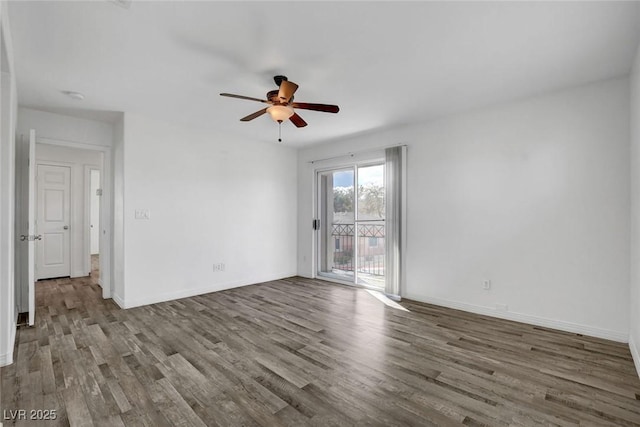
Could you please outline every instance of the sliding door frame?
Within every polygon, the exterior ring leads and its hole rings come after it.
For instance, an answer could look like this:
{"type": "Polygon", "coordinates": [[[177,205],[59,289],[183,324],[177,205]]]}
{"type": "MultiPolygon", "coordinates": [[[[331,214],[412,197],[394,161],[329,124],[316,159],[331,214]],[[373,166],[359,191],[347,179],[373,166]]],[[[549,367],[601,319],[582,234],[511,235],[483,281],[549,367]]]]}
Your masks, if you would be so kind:
{"type": "Polygon", "coordinates": [[[352,286],[361,287],[380,291],[381,289],[377,287],[358,283],[358,256],[359,249],[358,232],[359,228],[358,215],[358,169],[362,167],[382,165],[385,165],[384,152],[382,155],[360,160],[354,160],[339,162],[314,169],[314,205],[313,210],[314,218],[320,220],[320,229],[314,230],[313,237],[313,260],[312,264],[313,272],[313,278],[320,278],[324,280],[352,286]],[[323,230],[323,223],[325,220],[322,214],[323,207],[322,198],[325,196],[322,191],[321,176],[323,173],[331,171],[346,171],[352,169],[354,178],[353,184],[354,188],[353,200],[354,218],[353,229],[354,227],[353,260],[354,267],[352,280],[343,280],[333,275],[320,273],[321,265],[320,257],[323,249],[322,245],[323,241],[321,234],[323,230]]]}

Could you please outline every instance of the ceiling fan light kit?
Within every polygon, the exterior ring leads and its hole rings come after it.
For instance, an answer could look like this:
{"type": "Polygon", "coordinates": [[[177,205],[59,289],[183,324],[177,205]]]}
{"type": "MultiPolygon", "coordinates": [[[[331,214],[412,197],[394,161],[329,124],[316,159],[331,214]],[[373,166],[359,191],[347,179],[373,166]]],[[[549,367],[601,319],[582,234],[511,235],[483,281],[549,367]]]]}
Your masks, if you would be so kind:
{"type": "Polygon", "coordinates": [[[270,106],[242,118],[241,121],[250,121],[266,113],[268,113],[273,120],[281,125],[283,121],[290,120],[297,127],[304,127],[308,125],[295,111],[296,108],[324,112],[337,113],[340,108],[336,105],[305,103],[293,102],[294,98],[293,96],[298,88],[298,84],[288,81],[288,77],[281,75],[276,75],[273,79],[280,89],[269,91],[266,96],[266,100],[246,96],[227,93],[221,93],[222,96],[254,101],[269,104],[270,106]]]}
{"type": "Polygon", "coordinates": [[[267,112],[275,122],[282,122],[290,118],[294,114],[294,110],[291,106],[279,105],[274,105],[267,108],[267,112]]]}

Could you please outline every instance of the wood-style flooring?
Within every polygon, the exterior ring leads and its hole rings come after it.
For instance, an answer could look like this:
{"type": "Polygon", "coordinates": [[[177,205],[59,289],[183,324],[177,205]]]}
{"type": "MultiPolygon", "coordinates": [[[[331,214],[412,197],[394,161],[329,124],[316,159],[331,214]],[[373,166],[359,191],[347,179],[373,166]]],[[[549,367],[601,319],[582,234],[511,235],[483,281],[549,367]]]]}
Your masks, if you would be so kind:
{"type": "Polygon", "coordinates": [[[94,279],[59,279],[37,283],[37,326],[18,330],[15,364],[2,368],[1,403],[5,425],[13,425],[9,410],[56,410],[56,421],[17,421],[15,425],[134,426],[374,426],[483,425],[492,426],[571,425],[640,426],[640,384],[627,345],[408,301],[401,303],[409,312],[387,307],[365,290],[296,277],[121,311],[111,300],[103,300],[94,279]]]}

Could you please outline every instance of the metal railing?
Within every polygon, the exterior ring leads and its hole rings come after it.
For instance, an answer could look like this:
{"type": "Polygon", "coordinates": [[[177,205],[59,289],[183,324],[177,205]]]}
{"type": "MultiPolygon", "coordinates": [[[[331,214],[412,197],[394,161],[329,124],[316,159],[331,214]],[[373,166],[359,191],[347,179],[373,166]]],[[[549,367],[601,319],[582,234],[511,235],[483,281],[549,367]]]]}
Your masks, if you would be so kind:
{"type": "MultiPolygon", "coordinates": [[[[383,223],[367,223],[363,224],[357,224],[358,234],[358,264],[358,272],[378,276],[384,276],[384,261],[385,227],[383,223]]],[[[354,269],[356,224],[332,224],[332,239],[334,247],[333,260],[333,269],[345,271],[353,271],[354,269]]]]}

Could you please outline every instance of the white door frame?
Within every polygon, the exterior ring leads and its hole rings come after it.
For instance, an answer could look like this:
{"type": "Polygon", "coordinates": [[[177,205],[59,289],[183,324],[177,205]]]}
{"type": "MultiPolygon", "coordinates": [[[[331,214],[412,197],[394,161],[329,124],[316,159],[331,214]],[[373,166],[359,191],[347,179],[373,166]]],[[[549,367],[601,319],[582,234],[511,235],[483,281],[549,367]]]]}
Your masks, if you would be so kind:
{"type": "Polygon", "coordinates": [[[319,178],[320,173],[335,170],[344,170],[353,169],[354,173],[354,232],[356,236],[354,236],[354,273],[353,280],[343,280],[329,275],[327,276],[319,274],[319,263],[318,258],[321,253],[321,240],[319,237],[322,227],[318,230],[313,230],[312,247],[312,278],[319,278],[323,280],[353,286],[380,290],[377,288],[357,283],[357,273],[356,268],[357,262],[357,220],[357,192],[355,187],[357,186],[358,168],[374,165],[384,164],[384,158],[372,151],[371,153],[365,152],[363,158],[357,159],[353,159],[354,156],[350,155],[351,159],[328,159],[333,161],[329,162],[325,165],[313,168],[313,200],[312,211],[315,219],[323,220],[320,213],[321,205],[321,194],[319,178]]]}
{"type": "Polygon", "coordinates": [[[100,210],[101,225],[100,242],[100,278],[102,285],[102,294],[103,298],[112,298],[113,292],[113,281],[111,275],[112,249],[113,245],[112,230],[113,213],[112,190],[112,146],[96,145],[44,137],[36,137],[36,143],[43,144],[103,152],[101,177],[102,189],[102,194],[100,210]]]}
{"type": "MultiPolygon", "coordinates": [[[[27,196],[28,204],[27,216],[28,230],[27,235],[35,238],[36,230],[35,226],[36,210],[36,192],[35,188],[36,184],[36,172],[37,168],[36,164],[36,135],[35,130],[31,129],[29,133],[28,158],[27,172],[28,178],[27,182],[28,190],[27,196]]],[[[35,250],[35,241],[28,237],[27,259],[28,267],[27,266],[28,291],[27,295],[28,303],[28,325],[32,327],[35,323],[35,262],[36,255],[35,250]]]]}
{"type": "MultiPolygon", "coordinates": [[[[84,167],[84,192],[85,196],[84,217],[85,237],[84,241],[85,263],[84,271],[91,272],[91,222],[92,204],[91,183],[91,173],[94,169],[100,173],[100,180],[99,187],[101,190],[103,181],[102,178],[102,168],[98,165],[85,164],[84,167]]],[[[102,212],[100,210],[99,217],[98,230],[102,229],[101,222],[102,224],[101,216],[102,212]]],[[[102,233],[98,234],[99,241],[102,240],[102,233]]],[[[100,205],[102,205],[102,197],[100,200],[100,205]]],[[[100,286],[102,286],[102,282],[99,280],[100,286]]]]}

